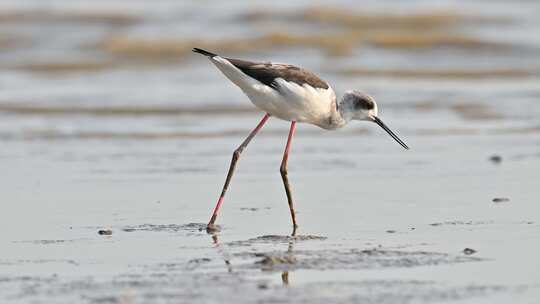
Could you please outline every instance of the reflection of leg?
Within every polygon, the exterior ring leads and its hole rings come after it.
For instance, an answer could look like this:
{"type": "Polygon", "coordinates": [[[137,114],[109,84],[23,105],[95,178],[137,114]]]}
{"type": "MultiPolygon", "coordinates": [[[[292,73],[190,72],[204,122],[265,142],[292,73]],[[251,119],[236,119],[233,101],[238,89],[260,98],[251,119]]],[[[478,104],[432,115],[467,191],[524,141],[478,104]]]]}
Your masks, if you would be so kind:
{"type": "Polygon", "coordinates": [[[215,231],[214,224],[217,218],[218,212],[223,202],[225,194],[228,188],[229,184],[231,180],[238,160],[242,152],[247,146],[252,139],[264,125],[270,116],[269,114],[265,114],[263,118],[255,128],[242,143],[233,153],[232,159],[225,183],[222,189],[221,194],[215,207],[211,218],[207,226],[207,231],[210,232],[215,231]]]}
{"type": "Polygon", "coordinates": [[[281,275],[283,285],[287,286],[288,284],[289,286],[289,273],[288,271],[284,271],[281,275]]]}
{"type": "MultiPolygon", "coordinates": [[[[294,261],[294,251],[293,253],[294,248],[295,238],[294,239],[296,228],[295,226],[293,229],[293,233],[292,238],[289,239],[287,251],[287,257],[292,261],[294,261]]],[[[286,286],[290,285],[289,284],[289,273],[288,271],[284,271],[281,275],[283,285],[286,286]]]]}
{"type": "Polygon", "coordinates": [[[292,234],[295,234],[297,225],[296,220],[293,202],[292,194],[289,183],[288,178],[287,168],[288,158],[289,153],[293,135],[294,135],[296,123],[294,120],[291,124],[287,142],[284,153],[283,158],[280,169],[280,171],[284,185],[288,201],[290,211],[293,225],[294,229],[292,234]]]}
{"type": "Polygon", "coordinates": [[[287,254],[292,257],[293,255],[294,243],[294,239],[291,239],[288,244],[287,254]]]}
{"type": "Polygon", "coordinates": [[[224,260],[224,261],[229,273],[232,273],[232,267],[229,259],[226,254],[221,247],[219,242],[217,234],[213,233],[212,236],[213,243],[215,247],[218,251],[224,260]]]}

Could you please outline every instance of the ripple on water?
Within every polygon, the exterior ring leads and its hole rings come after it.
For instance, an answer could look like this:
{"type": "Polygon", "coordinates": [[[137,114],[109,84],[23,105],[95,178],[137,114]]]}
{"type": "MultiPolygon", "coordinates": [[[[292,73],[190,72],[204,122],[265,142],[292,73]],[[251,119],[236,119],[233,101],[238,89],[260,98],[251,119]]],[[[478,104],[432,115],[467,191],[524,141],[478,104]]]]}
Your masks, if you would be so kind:
{"type": "Polygon", "coordinates": [[[516,292],[519,290],[496,285],[471,285],[453,286],[446,284],[442,284],[430,281],[408,280],[363,280],[365,281],[343,282],[325,282],[311,283],[295,289],[287,290],[288,297],[296,302],[323,303],[376,303],[380,304],[391,303],[436,303],[444,301],[454,301],[485,296],[502,292],[516,292]]]}
{"type": "Polygon", "coordinates": [[[318,240],[322,241],[328,238],[323,236],[309,235],[298,235],[294,236],[284,235],[265,235],[245,240],[236,241],[225,243],[229,246],[249,246],[257,244],[269,244],[276,243],[274,244],[288,243],[292,241],[299,241],[318,240]]]}
{"type": "Polygon", "coordinates": [[[89,278],[68,281],[60,277],[49,277],[45,278],[33,277],[0,279],[6,286],[17,287],[21,284],[32,284],[32,288],[26,292],[13,292],[14,288],[6,290],[11,299],[31,301],[48,299],[52,295],[58,300],[68,301],[74,297],[90,303],[108,303],[143,302],[176,303],[188,298],[194,302],[214,303],[226,298],[232,303],[251,303],[270,299],[277,303],[428,303],[461,300],[487,296],[500,293],[520,293],[524,288],[495,285],[463,284],[455,285],[419,280],[369,280],[336,282],[330,281],[294,285],[284,289],[279,285],[273,285],[263,280],[246,280],[239,276],[227,274],[204,274],[190,273],[181,276],[164,273],[159,276],[130,276],[120,275],[107,280],[100,280],[89,278]],[[129,289],[128,294],[117,291],[129,289]]]}
{"type": "Polygon", "coordinates": [[[187,224],[144,224],[133,226],[126,226],[122,228],[123,231],[128,232],[144,231],[159,232],[183,232],[181,231],[190,232],[195,232],[206,231],[207,224],[203,223],[191,223],[187,224]]]}
{"type": "Polygon", "coordinates": [[[322,270],[341,270],[348,269],[352,270],[365,269],[400,268],[409,268],[423,266],[432,266],[470,262],[486,261],[482,258],[459,255],[452,255],[444,253],[421,251],[407,251],[372,249],[361,250],[355,249],[347,250],[315,250],[283,251],[275,251],[260,253],[247,252],[237,253],[236,256],[246,258],[253,257],[257,258],[257,262],[243,265],[243,267],[250,268],[261,268],[264,270],[290,270],[299,269],[322,270]]]}

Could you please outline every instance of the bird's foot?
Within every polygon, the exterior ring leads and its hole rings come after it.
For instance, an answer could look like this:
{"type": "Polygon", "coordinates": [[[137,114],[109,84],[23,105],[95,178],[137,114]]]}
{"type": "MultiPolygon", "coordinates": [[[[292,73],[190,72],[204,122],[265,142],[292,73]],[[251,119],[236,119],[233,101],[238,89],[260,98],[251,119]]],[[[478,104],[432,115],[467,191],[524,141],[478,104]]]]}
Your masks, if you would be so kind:
{"type": "Polygon", "coordinates": [[[297,236],[296,235],[297,230],[298,226],[296,223],[294,224],[293,225],[293,229],[291,235],[293,237],[297,236]]]}
{"type": "Polygon", "coordinates": [[[219,226],[212,223],[209,223],[206,228],[206,232],[209,234],[213,234],[219,232],[220,232],[221,228],[219,226]]]}

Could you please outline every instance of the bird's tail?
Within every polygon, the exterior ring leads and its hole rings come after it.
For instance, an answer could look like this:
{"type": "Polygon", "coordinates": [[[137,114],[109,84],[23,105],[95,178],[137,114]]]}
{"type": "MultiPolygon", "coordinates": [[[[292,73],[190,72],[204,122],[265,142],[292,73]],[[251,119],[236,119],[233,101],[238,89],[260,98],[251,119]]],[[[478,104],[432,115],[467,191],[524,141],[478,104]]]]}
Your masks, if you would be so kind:
{"type": "Polygon", "coordinates": [[[192,51],[196,53],[203,54],[201,55],[207,56],[211,58],[216,57],[214,56],[218,56],[217,54],[209,52],[199,48],[193,48],[193,50],[192,51]]]}

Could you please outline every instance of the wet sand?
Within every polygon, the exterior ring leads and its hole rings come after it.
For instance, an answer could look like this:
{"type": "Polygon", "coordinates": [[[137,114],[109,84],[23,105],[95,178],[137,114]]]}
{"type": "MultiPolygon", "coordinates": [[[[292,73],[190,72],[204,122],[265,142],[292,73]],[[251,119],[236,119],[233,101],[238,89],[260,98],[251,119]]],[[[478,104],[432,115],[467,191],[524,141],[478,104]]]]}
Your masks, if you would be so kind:
{"type": "Polygon", "coordinates": [[[462,2],[455,6],[409,1],[403,15],[388,13],[386,1],[365,2],[365,11],[350,11],[345,0],[328,10],[308,2],[293,5],[286,1],[274,1],[272,10],[238,5],[208,7],[198,2],[135,2],[127,10],[122,2],[77,6],[85,1],[71,1],[53,9],[29,0],[27,7],[16,2],[0,5],[0,22],[6,35],[0,42],[0,186],[0,303],[224,303],[372,303],[536,303],[540,295],[540,214],[538,176],[540,166],[539,81],[537,20],[535,2],[510,7],[506,3],[462,2]],[[355,123],[335,133],[299,124],[288,165],[300,228],[292,238],[290,217],[279,169],[289,124],[272,118],[242,156],[218,221],[222,231],[211,236],[204,231],[228,169],[231,153],[262,116],[235,87],[227,83],[207,61],[189,54],[196,41],[198,47],[212,47],[234,57],[292,62],[324,75],[339,94],[350,87],[370,92],[379,102],[380,116],[413,149],[405,151],[373,123],[355,123]],[[202,26],[195,17],[205,13],[209,21],[202,26]],[[427,26],[431,30],[414,35],[427,26]]]}
{"type": "Polygon", "coordinates": [[[540,159],[537,155],[521,159],[521,150],[536,149],[538,144],[528,136],[476,136],[462,137],[416,136],[402,132],[416,153],[404,153],[386,137],[349,135],[342,138],[302,136],[301,127],[291,160],[290,177],[294,187],[300,225],[297,237],[290,237],[289,215],[278,172],[281,138],[261,135],[247,151],[232,185],[219,221],[223,230],[215,236],[206,234],[204,227],[227,166],[230,148],[235,144],[235,137],[156,142],[96,140],[91,151],[77,148],[77,142],[54,141],[46,147],[40,142],[6,142],[2,158],[12,171],[3,196],[16,204],[9,203],[9,212],[1,213],[3,253],[0,261],[2,298],[11,302],[79,302],[98,303],[189,302],[214,303],[225,297],[239,303],[258,301],[281,302],[317,302],[430,303],[463,300],[473,303],[514,301],[522,303],[532,302],[539,295],[538,256],[539,219],[535,176],[540,159]],[[505,146],[502,164],[494,165],[485,153],[486,146],[494,150],[505,146]],[[511,201],[495,205],[491,199],[500,196],[510,197],[511,201]],[[99,229],[111,229],[112,236],[98,235],[99,229]],[[445,146],[459,146],[462,153],[454,153],[445,146]],[[467,247],[477,251],[469,255],[462,252],[467,247]],[[34,152],[20,153],[23,148],[34,152]]]}

